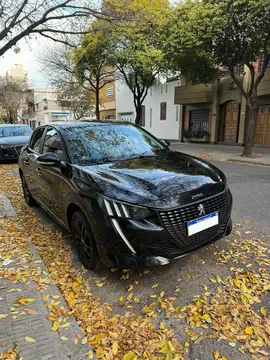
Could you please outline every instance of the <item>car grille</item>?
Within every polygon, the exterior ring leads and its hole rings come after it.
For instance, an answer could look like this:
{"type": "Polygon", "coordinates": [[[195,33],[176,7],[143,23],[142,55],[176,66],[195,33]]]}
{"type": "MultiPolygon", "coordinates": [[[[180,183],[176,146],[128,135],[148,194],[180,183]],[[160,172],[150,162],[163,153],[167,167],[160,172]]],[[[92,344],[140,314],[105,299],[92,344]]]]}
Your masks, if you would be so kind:
{"type": "Polygon", "coordinates": [[[174,210],[158,212],[164,228],[168,231],[178,246],[183,250],[191,248],[194,248],[210,241],[218,234],[224,232],[230,215],[230,206],[229,193],[225,191],[224,192],[214,197],[209,198],[188,206],[179,208],[174,210]],[[218,211],[219,220],[219,224],[188,237],[187,228],[187,223],[199,217],[198,205],[203,203],[206,215],[218,211]]]}

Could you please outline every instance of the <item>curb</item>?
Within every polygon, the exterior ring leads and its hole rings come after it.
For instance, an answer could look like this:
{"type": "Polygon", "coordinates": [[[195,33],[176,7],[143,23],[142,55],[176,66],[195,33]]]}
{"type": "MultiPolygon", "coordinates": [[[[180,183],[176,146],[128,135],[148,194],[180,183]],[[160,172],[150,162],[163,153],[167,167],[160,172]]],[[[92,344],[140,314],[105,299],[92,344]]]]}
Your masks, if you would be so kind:
{"type": "Polygon", "coordinates": [[[241,159],[234,159],[228,158],[226,161],[234,163],[240,163],[253,165],[258,166],[263,166],[270,167],[270,163],[268,163],[258,162],[246,159],[247,160],[241,159]]]}

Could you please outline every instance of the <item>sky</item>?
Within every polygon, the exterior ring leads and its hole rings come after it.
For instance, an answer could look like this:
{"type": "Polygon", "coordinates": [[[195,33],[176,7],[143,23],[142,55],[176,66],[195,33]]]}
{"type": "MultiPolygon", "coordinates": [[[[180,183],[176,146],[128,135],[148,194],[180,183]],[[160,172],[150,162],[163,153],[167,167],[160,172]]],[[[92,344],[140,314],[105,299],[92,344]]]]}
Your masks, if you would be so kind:
{"type": "Polygon", "coordinates": [[[0,75],[5,75],[6,71],[9,70],[17,64],[23,64],[24,68],[28,75],[30,87],[45,87],[49,85],[45,78],[43,77],[42,73],[39,68],[40,66],[36,58],[39,51],[47,44],[48,40],[41,37],[37,39],[32,39],[28,41],[24,40],[24,39],[19,42],[18,45],[21,50],[17,55],[14,51],[15,50],[11,49],[4,54],[0,59],[0,75]]]}

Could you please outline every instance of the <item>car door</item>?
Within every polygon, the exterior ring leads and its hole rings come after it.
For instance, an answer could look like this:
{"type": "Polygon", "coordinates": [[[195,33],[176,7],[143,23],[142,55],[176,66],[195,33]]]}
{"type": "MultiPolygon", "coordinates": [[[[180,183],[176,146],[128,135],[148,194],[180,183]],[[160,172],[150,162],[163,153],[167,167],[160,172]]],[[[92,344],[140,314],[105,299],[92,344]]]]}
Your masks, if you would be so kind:
{"type": "Polygon", "coordinates": [[[35,130],[30,140],[29,144],[24,151],[21,156],[23,174],[24,174],[27,184],[32,196],[40,202],[41,202],[42,186],[41,182],[39,181],[39,177],[37,159],[40,154],[40,150],[45,132],[45,128],[42,127],[35,130]]]}
{"type": "MultiPolygon", "coordinates": [[[[67,195],[69,192],[70,186],[69,184],[70,182],[67,169],[56,167],[47,167],[41,165],[39,169],[40,171],[40,178],[42,182],[42,201],[48,210],[56,216],[60,221],[65,222],[66,218],[66,203],[67,195]]],[[[62,161],[66,162],[68,159],[67,154],[63,140],[60,134],[56,129],[52,127],[48,127],[46,133],[44,137],[44,141],[41,150],[41,155],[50,152],[57,153],[62,161]]]]}

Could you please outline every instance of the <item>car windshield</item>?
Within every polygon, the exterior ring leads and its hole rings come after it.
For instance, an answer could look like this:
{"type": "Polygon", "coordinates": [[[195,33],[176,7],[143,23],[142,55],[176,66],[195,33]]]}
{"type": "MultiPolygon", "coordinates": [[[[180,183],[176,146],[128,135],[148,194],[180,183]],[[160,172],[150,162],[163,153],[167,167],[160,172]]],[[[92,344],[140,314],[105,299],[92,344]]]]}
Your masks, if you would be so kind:
{"type": "Polygon", "coordinates": [[[164,150],[167,148],[161,144],[149,134],[142,129],[128,124],[86,125],[64,128],[65,137],[66,137],[71,154],[76,164],[84,165],[96,163],[103,163],[113,161],[132,159],[151,156],[155,156],[160,150],[164,150]]]}
{"type": "Polygon", "coordinates": [[[7,126],[9,127],[4,127],[0,128],[0,137],[5,137],[22,136],[31,136],[32,132],[32,129],[28,126],[7,126]]]}

